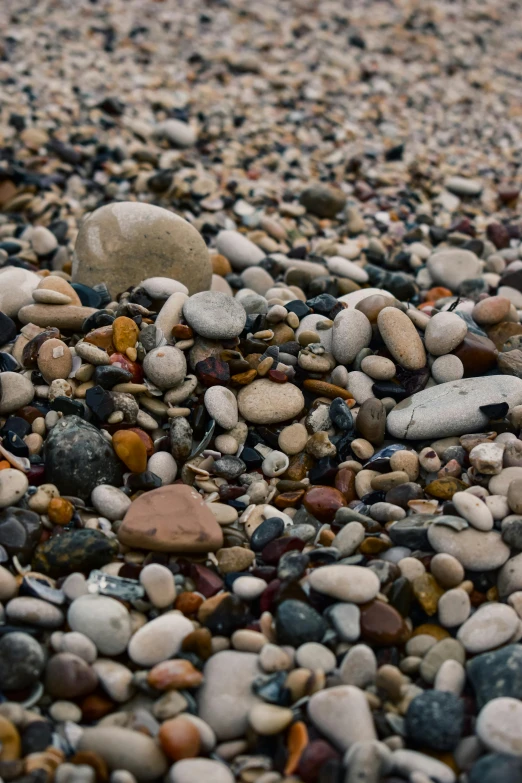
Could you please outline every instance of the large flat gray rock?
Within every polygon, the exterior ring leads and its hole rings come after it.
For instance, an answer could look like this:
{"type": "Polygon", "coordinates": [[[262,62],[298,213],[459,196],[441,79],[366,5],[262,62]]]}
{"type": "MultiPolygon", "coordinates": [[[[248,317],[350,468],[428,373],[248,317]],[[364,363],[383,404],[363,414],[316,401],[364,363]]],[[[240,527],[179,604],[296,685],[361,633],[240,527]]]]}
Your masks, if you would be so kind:
{"type": "Polygon", "coordinates": [[[511,407],[522,404],[522,380],[516,377],[504,376],[489,376],[485,377],[465,379],[438,385],[424,390],[404,400],[392,409],[387,418],[387,429],[392,436],[405,439],[437,438],[482,431],[488,421],[488,417],[479,410],[480,406],[505,402],[511,407]]]}

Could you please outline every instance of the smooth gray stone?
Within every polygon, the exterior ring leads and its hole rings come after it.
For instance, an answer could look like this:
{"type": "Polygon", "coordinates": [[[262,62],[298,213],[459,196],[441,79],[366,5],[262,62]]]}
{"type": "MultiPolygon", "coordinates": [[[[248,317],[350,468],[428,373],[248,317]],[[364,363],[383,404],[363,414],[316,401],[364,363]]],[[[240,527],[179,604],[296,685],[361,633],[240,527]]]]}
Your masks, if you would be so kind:
{"type": "Polygon", "coordinates": [[[512,407],[522,403],[522,380],[516,377],[504,376],[488,376],[450,382],[426,389],[405,399],[392,409],[387,418],[387,429],[391,435],[398,438],[411,439],[440,438],[449,436],[482,431],[488,423],[488,417],[480,411],[480,406],[506,402],[512,407]]]}

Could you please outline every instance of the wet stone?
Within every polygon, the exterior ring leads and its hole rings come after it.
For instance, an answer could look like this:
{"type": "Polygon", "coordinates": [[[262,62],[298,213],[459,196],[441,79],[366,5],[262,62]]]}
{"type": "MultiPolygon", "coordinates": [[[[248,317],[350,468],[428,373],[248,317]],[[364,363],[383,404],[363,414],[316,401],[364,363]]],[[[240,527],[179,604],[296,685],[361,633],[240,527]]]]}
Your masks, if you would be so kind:
{"type": "Polygon", "coordinates": [[[55,578],[79,571],[87,573],[93,569],[100,568],[113,560],[118,550],[117,543],[114,539],[110,539],[98,530],[76,530],[74,531],[67,531],[60,535],[52,537],[37,547],[34,553],[32,565],[33,569],[55,578]]]}
{"type": "Polygon", "coordinates": [[[428,691],[417,696],[411,701],[406,714],[406,731],[408,736],[417,746],[429,748],[438,751],[449,751],[454,749],[458,743],[462,734],[464,726],[464,702],[452,693],[437,691],[428,691]]]}
{"type": "Polygon", "coordinates": [[[324,619],[311,607],[300,601],[289,599],[279,605],[276,616],[276,630],[279,645],[289,645],[297,647],[308,642],[321,642],[327,629],[327,625],[324,619]]]}

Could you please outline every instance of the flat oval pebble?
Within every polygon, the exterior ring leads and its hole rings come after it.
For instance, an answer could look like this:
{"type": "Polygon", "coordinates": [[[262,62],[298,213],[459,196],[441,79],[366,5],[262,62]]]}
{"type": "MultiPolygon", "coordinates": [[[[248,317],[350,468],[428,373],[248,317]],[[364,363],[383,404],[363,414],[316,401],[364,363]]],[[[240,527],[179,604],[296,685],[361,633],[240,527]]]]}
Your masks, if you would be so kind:
{"type": "Polygon", "coordinates": [[[492,530],[494,522],[492,514],[485,503],[475,496],[468,492],[456,492],[452,497],[452,502],[459,514],[478,530],[487,531],[492,530]]]}
{"type": "Polygon", "coordinates": [[[342,311],[336,316],[333,326],[332,351],[337,361],[341,364],[351,364],[361,349],[366,348],[370,343],[372,336],[372,330],[370,322],[364,314],[357,310],[348,309],[342,311]]]}
{"type": "Polygon", "coordinates": [[[442,249],[430,256],[427,262],[427,268],[435,283],[446,286],[456,293],[460,285],[464,280],[474,278],[478,276],[480,271],[481,265],[480,261],[474,253],[468,250],[453,248],[449,249],[442,249]]]}
{"type": "Polygon", "coordinates": [[[477,610],[460,628],[457,634],[457,638],[463,645],[468,653],[477,654],[491,650],[509,642],[513,637],[517,629],[519,622],[518,616],[512,608],[506,605],[498,603],[481,605],[477,610]]]}
{"type": "Polygon", "coordinates": [[[1,373],[0,380],[0,414],[4,415],[11,413],[24,406],[29,404],[33,399],[35,392],[33,385],[27,377],[15,372],[6,371],[1,373]]]}
{"type": "Polygon", "coordinates": [[[521,734],[520,728],[522,719],[522,702],[514,698],[505,697],[491,700],[480,712],[477,719],[476,730],[478,737],[487,749],[491,751],[517,756],[522,756],[521,734]]]}
{"type": "Polygon", "coordinates": [[[509,559],[510,551],[497,531],[486,532],[470,528],[458,531],[444,525],[431,525],[428,529],[428,541],[435,551],[452,555],[461,563],[463,567],[472,571],[489,571],[500,567],[509,559]]]}
{"type": "Polygon", "coordinates": [[[237,398],[239,413],[249,422],[256,424],[273,424],[293,418],[304,408],[304,398],[300,389],[292,383],[278,384],[265,379],[259,379],[240,390],[237,398]]]}
{"type": "Polygon", "coordinates": [[[257,264],[265,257],[265,253],[256,245],[243,235],[236,231],[230,230],[221,230],[217,236],[216,241],[216,245],[218,252],[225,256],[230,262],[234,268],[241,270],[257,264]]]}
{"type": "Polygon", "coordinates": [[[169,389],[178,385],[184,378],[187,372],[187,368],[185,356],[178,348],[171,346],[165,346],[149,352],[146,356],[143,363],[143,368],[146,375],[149,380],[161,389],[169,389]]]}
{"type": "Polygon", "coordinates": [[[342,565],[333,565],[313,570],[309,577],[309,584],[314,590],[342,601],[351,602],[358,604],[362,604],[372,600],[377,594],[380,588],[380,583],[378,578],[372,570],[358,566],[342,565]]]}
{"type": "Polygon", "coordinates": [[[96,595],[86,595],[78,598],[71,604],[67,617],[71,629],[82,633],[92,640],[102,655],[117,655],[123,652],[126,648],[131,635],[131,624],[129,614],[123,605],[112,598],[96,595]]]}
{"type": "Polygon", "coordinates": [[[28,480],[25,474],[18,470],[7,468],[0,471],[0,509],[17,504],[21,500],[28,488],[29,484],[28,480]]]}
{"type": "Polygon", "coordinates": [[[443,312],[434,315],[427,324],[425,331],[425,345],[428,352],[435,356],[440,356],[449,353],[461,343],[467,331],[467,327],[466,322],[454,313],[447,312],[443,312]]]}
{"type": "Polygon", "coordinates": [[[234,777],[229,768],[219,761],[202,758],[196,759],[184,759],[176,763],[171,769],[169,773],[169,783],[200,783],[200,781],[212,781],[212,783],[234,783],[234,777]]]}
{"type": "Polygon", "coordinates": [[[117,726],[106,726],[85,729],[80,738],[78,746],[79,751],[93,752],[103,759],[110,770],[125,770],[131,773],[138,781],[146,783],[164,775],[168,767],[166,758],[155,741],[144,733],[117,726]]]}
{"type": "Polygon", "coordinates": [[[205,406],[210,416],[215,419],[217,424],[227,430],[231,429],[238,423],[238,407],[236,398],[230,390],[222,386],[213,386],[206,390],[204,398],[205,406]]]}
{"type": "Polygon", "coordinates": [[[246,313],[243,307],[231,297],[221,292],[213,291],[196,294],[185,301],[183,308],[183,314],[188,324],[202,337],[210,339],[228,339],[238,336],[244,328],[246,320],[246,313]]]}
{"type": "Polygon", "coordinates": [[[349,685],[343,685],[324,690],[314,694],[308,702],[308,714],[315,727],[338,747],[342,751],[346,751],[357,742],[364,742],[377,739],[372,716],[364,692],[357,687],[349,685]]]}
{"type": "Polygon", "coordinates": [[[128,646],[128,654],[132,661],[140,666],[150,667],[172,657],[178,652],[185,637],[193,631],[192,623],[182,615],[172,612],[158,617],[140,628],[132,637],[128,646]]]}

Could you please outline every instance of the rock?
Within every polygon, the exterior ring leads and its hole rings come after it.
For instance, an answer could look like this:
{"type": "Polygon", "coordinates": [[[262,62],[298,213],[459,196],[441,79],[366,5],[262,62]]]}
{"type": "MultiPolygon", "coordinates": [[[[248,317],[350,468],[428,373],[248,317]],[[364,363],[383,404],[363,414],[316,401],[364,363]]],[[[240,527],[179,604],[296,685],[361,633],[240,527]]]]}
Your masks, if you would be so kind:
{"type": "Polygon", "coordinates": [[[282,602],[277,609],[276,626],[277,640],[280,645],[288,645],[295,647],[308,642],[320,642],[326,633],[327,625],[325,621],[316,610],[299,600],[290,599],[282,602]]]}
{"type": "Polygon", "coordinates": [[[28,270],[11,266],[6,266],[0,269],[0,311],[9,317],[13,318],[17,317],[19,311],[25,306],[33,303],[32,293],[38,286],[41,281],[41,277],[28,270]]]}
{"type": "Polygon", "coordinates": [[[410,703],[406,715],[405,723],[407,736],[417,746],[429,748],[436,751],[449,751],[454,749],[458,743],[462,734],[464,726],[464,703],[455,694],[433,690],[425,692],[415,697],[410,703]]]}
{"type": "Polygon", "coordinates": [[[320,669],[327,674],[332,672],[336,667],[336,658],[333,652],[323,645],[315,642],[310,642],[302,645],[297,649],[295,659],[298,666],[303,668],[307,668],[311,670],[320,669]]]}
{"type": "Polygon", "coordinates": [[[449,353],[457,347],[463,340],[467,332],[467,327],[466,322],[455,313],[451,312],[441,312],[431,317],[427,325],[425,331],[425,342],[426,350],[434,356],[441,356],[449,353]]]}
{"type": "Polygon", "coordinates": [[[111,699],[117,702],[126,702],[134,695],[133,676],[132,672],[125,666],[111,659],[106,659],[100,658],[93,663],[93,669],[97,675],[101,685],[111,699]]]}
{"type": "Polygon", "coordinates": [[[0,471],[0,508],[5,508],[14,505],[20,501],[29,487],[29,483],[25,474],[17,469],[7,468],[0,471]]]}
{"type": "Polygon", "coordinates": [[[103,517],[112,521],[124,519],[123,518],[131,503],[130,498],[121,490],[115,487],[104,484],[100,484],[91,492],[91,501],[97,512],[103,517]]]}
{"type": "Polygon", "coordinates": [[[448,354],[439,357],[434,361],[431,367],[431,374],[436,383],[441,384],[459,380],[464,376],[464,367],[461,360],[453,354],[448,354]]]}
{"type": "Polygon", "coordinates": [[[445,286],[452,291],[457,292],[460,285],[464,280],[478,277],[481,270],[481,263],[479,259],[475,254],[468,250],[453,248],[436,251],[430,256],[427,262],[427,268],[434,282],[439,285],[445,286]]]}
{"type": "Polygon", "coordinates": [[[59,653],[51,657],[47,663],[45,675],[45,690],[55,699],[72,699],[89,694],[96,688],[98,681],[97,676],[91,666],[78,656],[70,653],[59,653]]]}
{"type": "Polygon", "coordinates": [[[143,275],[143,259],[147,258],[146,267],[149,277],[159,276],[172,278],[186,285],[191,294],[208,289],[211,283],[212,269],[205,243],[195,228],[173,212],[148,204],[136,202],[117,202],[98,208],[84,219],[77,237],[73,262],[73,281],[91,286],[105,281],[113,296],[141,280],[143,275]]]}
{"type": "Polygon", "coordinates": [[[1,312],[0,313],[0,345],[2,346],[11,341],[14,340],[17,335],[17,330],[16,325],[12,319],[8,316],[1,312]]]}
{"type": "Polygon", "coordinates": [[[522,590],[522,552],[509,559],[505,564],[499,573],[497,584],[498,591],[501,598],[505,598],[517,591],[522,590]]]}
{"type": "Polygon", "coordinates": [[[148,492],[134,500],[126,514],[118,533],[119,540],[127,546],[151,551],[176,552],[204,552],[215,551],[223,545],[223,535],[220,526],[200,495],[192,488],[186,485],[174,485],[170,484],[148,492]]]}
{"type": "Polygon", "coordinates": [[[470,599],[468,594],[465,590],[458,588],[448,590],[442,595],[438,601],[437,608],[439,623],[446,628],[454,628],[462,625],[468,619],[470,612],[470,599]]]}
{"type": "Polygon", "coordinates": [[[6,615],[9,620],[15,623],[34,625],[37,627],[47,629],[54,629],[59,627],[63,624],[64,618],[61,610],[56,606],[44,600],[37,598],[25,596],[18,596],[9,601],[6,607],[6,615]]]}
{"type": "Polygon", "coordinates": [[[140,573],[139,579],[147,594],[148,599],[156,608],[163,609],[167,608],[174,602],[176,595],[176,588],[172,572],[165,566],[155,563],[150,563],[144,567],[140,573]]]}
{"type": "Polygon", "coordinates": [[[66,416],[57,422],[47,437],[45,444],[46,476],[48,481],[56,485],[62,494],[77,497],[88,501],[95,486],[105,484],[120,486],[122,482],[122,468],[111,446],[98,429],[77,416],[66,416]]]}
{"type": "Polygon", "coordinates": [[[341,256],[332,256],[327,259],[327,265],[328,269],[332,275],[337,275],[341,277],[345,277],[361,284],[368,282],[368,273],[358,264],[341,256]]]}
{"type": "Polygon", "coordinates": [[[207,389],[204,396],[204,400],[205,406],[210,416],[215,419],[216,423],[225,430],[231,429],[237,425],[238,421],[238,408],[236,398],[230,389],[223,386],[214,386],[207,389]]]}
{"type": "Polygon", "coordinates": [[[493,517],[487,506],[481,499],[469,492],[456,492],[452,497],[452,502],[459,514],[478,530],[487,531],[491,530],[494,524],[493,517]]]}
{"type": "Polygon", "coordinates": [[[410,634],[409,629],[400,613],[391,605],[375,599],[361,607],[360,623],[361,637],[364,641],[381,646],[401,645],[406,642],[410,634]]]}
{"type": "Polygon", "coordinates": [[[118,655],[125,650],[131,635],[131,625],[129,613],[121,603],[107,596],[95,595],[86,595],[75,599],[69,608],[67,616],[68,624],[72,630],[82,633],[94,642],[99,652],[103,655],[118,655]]]}
{"type": "Polygon", "coordinates": [[[138,629],[131,638],[128,647],[128,654],[132,661],[142,667],[151,667],[174,656],[179,652],[183,639],[194,630],[192,623],[180,613],[170,612],[150,621],[138,629]]]}
{"type": "Polygon", "coordinates": [[[368,319],[363,313],[358,310],[352,309],[343,310],[335,317],[333,326],[332,351],[337,361],[341,364],[351,364],[359,352],[364,348],[369,346],[372,336],[372,328],[368,319]]]}
{"type": "Polygon", "coordinates": [[[463,645],[468,653],[473,654],[482,653],[504,645],[513,638],[518,628],[519,620],[517,613],[509,606],[498,603],[488,603],[480,606],[477,610],[459,629],[456,637],[463,645]]]}
{"type": "Polygon", "coordinates": [[[168,277],[156,276],[154,277],[148,277],[139,284],[139,287],[144,289],[151,299],[165,300],[175,293],[182,293],[188,296],[188,288],[182,283],[168,277]]]}
{"type": "Polygon", "coordinates": [[[30,510],[14,507],[8,507],[0,512],[0,544],[10,556],[16,555],[24,564],[32,553],[34,548],[39,541],[42,527],[39,515],[30,510]]]}
{"type": "Polygon", "coordinates": [[[44,668],[46,658],[44,649],[31,635],[21,632],[15,632],[4,635],[0,640],[0,687],[2,691],[13,691],[29,688],[37,682],[44,668]]]}
{"type": "Polygon", "coordinates": [[[336,513],[339,508],[346,506],[346,501],[343,495],[339,490],[332,487],[324,486],[313,486],[307,490],[303,499],[303,503],[307,511],[322,522],[331,523],[334,519],[336,513]]]}
{"type": "Polygon", "coordinates": [[[478,716],[476,724],[476,732],[479,738],[486,748],[494,752],[504,753],[515,756],[522,757],[522,704],[520,700],[514,698],[504,697],[491,700],[483,707],[478,716]]]}
{"type": "Polygon", "coordinates": [[[166,345],[155,349],[147,353],[143,362],[143,369],[148,379],[161,389],[169,389],[175,387],[182,382],[187,372],[187,366],[184,353],[175,347],[166,345]]]}
{"type": "Polygon", "coordinates": [[[485,532],[471,528],[458,531],[442,524],[435,524],[428,527],[428,539],[431,546],[436,552],[443,552],[454,556],[466,569],[479,572],[493,570],[503,565],[509,558],[510,550],[502,540],[500,533],[494,530],[485,532]]]}
{"type": "Polygon", "coordinates": [[[522,778],[522,759],[515,756],[497,753],[492,753],[479,758],[468,773],[468,779],[469,783],[499,783],[499,781],[514,781],[522,778]]]}
{"type": "MultiPolygon", "coordinates": [[[[354,604],[350,604],[338,603],[329,609],[328,616],[341,640],[347,642],[354,642],[358,640],[360,636],[360,611],[358,606],[354,604]]],[[[359,684],[355,682],[351,683],[347,682],[346,684],[359,684]]]]}
{"type": "Polygon", "coordinates": [[[478,196],[482,192],[483,186],[479,180],[473,179],[469,179],[465,177],[455,175],[448,178],[445,182],[445,187],[451,192],[459,196],[478,196]]]}
{"type": "Polygon", "coordinates": [[[38,256],[48,255],[48,254],[53,252],[59,246],[55,235],[48,229],[43,226],[36,226],[32,231],[30,237],[31,246],[38,256]]]}
{"type": "Polygon", "coordinates": [[[177,119],[170,118],[156,124],[154,131],[154,135],[160,139],[166,139],[174,148],[185,148],[193,146],[197,140],[197,132],[187,123],[177,119]]]}
{"type": "Polygon", "coordinates": [[[57,327],[59,330],[80,331],[85,320],[92,315],[97,312],[94,308],[74,305],[40,304],[34,304],[22,307],[18,313],[18,318],[22,324],[28,324],[32,323],[43,328],[50,327],[57,327]]]}
{"type": "MultiPolygon", "coordinates": [[[[156,319],[154,326],[156,330],[154,334],[154,341],[152,345],[146,347],[148,351],[152,350],[157,346],[158,330],[160,330],[168,341],[171,341],[171,337],[174,327],[180,324],[182,317],[183,306],[188,298],[187,294],[183,292],[175,292],[169,296],[161,308],[156,319]]],[[[143,344],[143,331],[140,336],[143,344]]]]}
{"type": "Polygon", "coordinates": [[[390,352],[397,363],[408,370],[417,370],[423,368],[426,363],[426,355],[422,341],[413,323],[405,313],[394,307],[386,307],[378,314],[377,323],[381,336],[390,352]]]}
{"type": "Polygon", "coordinates": [[[55,338],[51,338],[43,343],[38,353],[38,368],[42,374],[47,383],[51,383],[54,379],[67,379],[71,373],[72,365],[72,357],[71,352],[67,345],[61,340],[55,338]]]}
{"type": "Polygon", "coordinates": [[[377,669],[377,663],[375,654],[371,648],[365,644],[357,644],[350,648],[343,659],[339,672],[341,679],[344,684],[356,686],[360,688],[365,688],[366,686],[375,682],[377,669]]]}
{"type": "Polygon", "coordinates": [[[311,587],[316,591],[342,601],[364,604],[374,599],[380,588],[380,583],[378,577],[371,569],[359,566],[345,565],[332,565],[314,569],[310,574],[308,580],[311,587]]]}
{"type": "Polygon", "coordinates": [[[259,379],[241,389],[238,395],[238,403],[239,413],[249,422],[256,424],[272,424],[288,420],[297,416],[304,407],[304,398],[300,389],[292,383],[278,384],[266,379],[259,379]]]}
{"type": "Polygon", "coordinates": [[[234,783],[234,776],[228,767],[220,761],[202,758],[193,759],[191,758],[178,761],[171,769],[168,776],[168,783],[201,783],[201,781],[212,781],[212,783],[234,783]]]}
{"type": "Polygon", "coordinates": [[[511,644],[500,649],[478,655],[472,658],[467,665],[467,673],[475,692],[479,709],[491,700],[501,697],[512,697],[522,701],[522,647],[518,644],[511,644]]]}
{"type": "Polygon", "coordinates": [[[455,783],[456,779],[455,772],[446,764],[432,757],[416,751],[403,749],[393,751],[392,760],[392,766],[393,770],[406,779],[411,780],[413,774],[417,772],[423,775],[424,779],[435,780],[439,783],[455,783]]]}
{"type": "Polygon", "coordinates": [[[309,212],[322,218],[335,218],[338,213],[343,209],[346,203],[346,197],[340,189],[321,184],[315,184],[302,191],[300,198],[300,202],[309,212]]]}
{"type": "Polygon", "coordinates": [[[216,245],[218,252],[227,258],[230,263],[235,269],[242,270],[258,264],[265,257],[265,253],[261,249],[242,234],[236,231],[230,230],[221,230],[216,237],[216,245]]]}
{"type": "Polygon", "coordinates": [[[202,337],[215,340],[230,339],[240,335],[246,323],[246,312],[237,300],[223,293],[216,291],[209,291],[193,295],[185,301],[183,308],[183,314],[188,324],[202,337]]]}
{"type": "Polygon", "coordinates": [[[155,452],[149,459],[147,465],[147,470],[150,471],[159,477],[164,485],[173,483],[176,478],[177,472],[177,465],[172,455],[167,452],[155,452]]]}
{"type": "Polygon", "coordinates": [[[308,703],[308,714],[310,719],[319,732],[325,736],[338,748],[344,752],[357,742],[367,742],[377,738],[372,715],[364,692],[357,687],[349,685],[342,685],[320,691],[312,695],[308,703]]]}
{"type": "Polygon", "coordinates": [[[4,415],[11,413],[28,404],[33,400],[35,390],[29,378],[15,372],[6,371],[0,373],[0,414],[4,415]]]}
{"type": "Polygon", "coordinates": [[[38,545],[34,553],[32,565],[35,570],[55,578],[80,571],[87,573],[94,569],[98,569],[115,559],[118,552],[117,540],[107,537],[99,530],[81,529],[77,530],[64,531],[61,535],[52,537],[43,543],[38,545]]]}
{"type": "Polygon", "coordinates": [[[437,674],[442,665],[449,660],[453,660],[463,665],[465,661],[466,655],[464,648],[460,642],[451,638],[443,638],[428,649],[422,660],[420,668],[420,673],[422,677],[427,683],[432,684],[435,680],[437,674]]]}
{"type": "Polygon", "coordinates": [[[510,408],[522,403],[522,384],[519,378],[498,376],[466,379],[425,389],[402,401],[387,415],[387,427],[390,434],[396,438],[417,439],[431,439],[485,430],[489,418],[480,410],[481,406],[505,402],[509,404],[510,408]]]}
{"type": "Polygon", "coordinates": [[[198,692],[198,714],[213,730],[221,742],[243,737],[248,727],[248,714],[253,707],[261,702],[252,690],[252,684],[261,672],[258,666],[258,655],[249,653],[226,650],[215,654],[206,663],[203,671],[204,681],[198,692]]]}
{"type": "Polygon", "coordinates": [[[146,783],[161,777],[166,773],[168,766],[166,758],[154,739],[141,732],[115,726],[108,725],[84,729],[77,747],[78,751],[87,751],[99,755],[111,770],[126,770],[132,774],[137,781],[146,783]]]}

